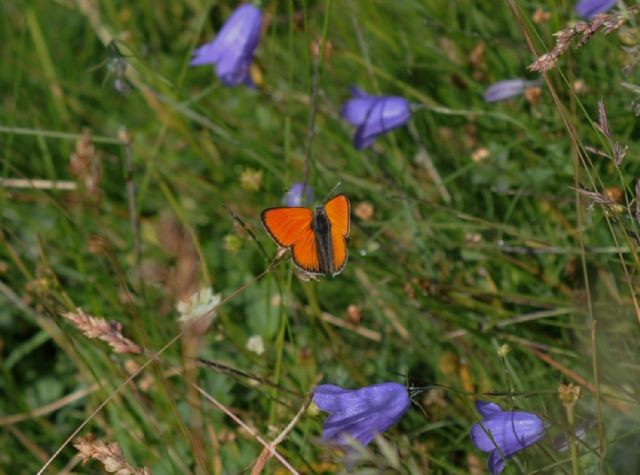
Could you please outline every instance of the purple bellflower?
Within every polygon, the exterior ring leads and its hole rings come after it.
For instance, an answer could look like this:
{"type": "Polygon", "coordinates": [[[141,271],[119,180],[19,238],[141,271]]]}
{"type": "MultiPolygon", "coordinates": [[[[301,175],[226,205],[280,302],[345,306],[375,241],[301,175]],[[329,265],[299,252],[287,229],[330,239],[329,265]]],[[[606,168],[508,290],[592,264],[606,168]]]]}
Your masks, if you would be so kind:
{"type": "Polygon", "coordinates": [[[616,4],[616,0],[579,0],[575,6],[575,9],[578,15],[584,18],[588,19],[592,19],[597,14],[606,12],[610,9],[616,4]]]}
{"type": "Polygon", "coordinates": [[[290,207],[299,207],[311,202],[313,199],[313,191],[310,185],[307,185],[305,192],[303,196],[304,183],[293,183],[293,186],[289,189],[284,198],[285,203],[290,207]]]}
{"type": "Polygon", "coordinates": [[[476,405],[477,411],[484,417],[482,421],[473,425],[471,431],[471,440],[478,449],[489,453],[488,467],[493,475],[499,474],[505,468],[506,460],[518,452],[535,443],[545,435],[544,422],[534,414],[526,412],[515,412],[503,411],[498,404],[490,402],[477,400],[476,405]]]}
{"type": "Polygon", "coordinates": [[[317,386],[314,390],[313,401],[321,410],[330,414],[325,421],[323,428],[323,441],[336,444],[344,448],[349,448],[343,435],[348,435],[364,445],[369,444],[377,434],[382,433],[397,423],[410,407],[410,400],[406,389],[402,384],[388,382],[365,387],[355,390],[348,390],[329,384],[317,386]]]}
{"type": "Polygon", "coordinates": [[[370,146],[377,136],[404,125],[411,118],[411,110],[409,102],[404,98],[396,96],[372,96],[355,87],[351,88],[353,97],[344,104],[342,110],[342,117],[358,128],[354,137],[354,145],[356,149],[361,150],[370,146]]]}
{"type": "Polygon", "coordinates": [[[521,95],[527,88],[539,85],[539,82],[535,80],[527,80],[519,78],[515,79],[503,80],[491,85],[484,93],[484,100],[487,102],[496,102],[506,100],[521,95]]]}
{"type": "Polygon", "coordinates": [[[262,15],[260,10],[251,4],[243,4],[232,13],[216,36],[214,40],[201,46],[195,50],[191,65],[215,64],[215,72],[225,86],[236,86],[242,84],[253,86],[250,74],[250,69],[254,53],[259,41],[262,22],[262,15]]]}

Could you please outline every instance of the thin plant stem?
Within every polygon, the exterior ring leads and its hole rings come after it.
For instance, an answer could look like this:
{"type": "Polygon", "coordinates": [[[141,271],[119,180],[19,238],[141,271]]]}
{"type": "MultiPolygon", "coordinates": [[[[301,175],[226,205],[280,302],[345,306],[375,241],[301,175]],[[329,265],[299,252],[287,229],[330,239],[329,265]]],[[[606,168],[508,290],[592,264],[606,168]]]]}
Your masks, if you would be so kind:
{"type": "Polygon", "coordinates": [[[321,43],[320,50],[314,65],[314,70],[312,79],[311,102],[308,125],[307,129],[306,144],[304,159],[304,173],[303,186],[301,196],[306,196],[306,189],[308,188],[312,158],[312,146],[315,133],[315,122],[318,110],[318,98],[319,78],[321,73],[326,43],[330,14],[331,14],[332,0],[327,0],[325,7],[325,14],[321,36],[321,43]]]}
{"type": "Polygon", "coordinates": [[[569,436],[569,441],[570,451],[572,466],[572,475],[581,475],[581,470],[578,449],[576,441],[575,432],[575,415],[574,411],[575,405],[571,404],[565,404],[566,410],[568,426],[569,436]]]}
{"type": "Polygon", "coordinates": [[[272,455],[280,461],[284,467],[288,469],[290,473],[298,475],[300,474],[296,469],[292,467],[290,463],[259,435],[238,417],[232,412],[201,388],[200,386],[194,385],[197,391],[209,401],[228,416],[241,427],[250,434],[272,455]]]}

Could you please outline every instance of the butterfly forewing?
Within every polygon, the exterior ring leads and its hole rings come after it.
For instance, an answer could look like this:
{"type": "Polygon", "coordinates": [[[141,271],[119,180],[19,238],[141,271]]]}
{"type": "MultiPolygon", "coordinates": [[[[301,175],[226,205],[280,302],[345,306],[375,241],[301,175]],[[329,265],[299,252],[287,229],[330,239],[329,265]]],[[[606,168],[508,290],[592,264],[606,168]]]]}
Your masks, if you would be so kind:
{"type": "Polygon", "coordinates": [[[350,203],[346,195],[340,194],[326,202],[324,206],[326,214],[331,224],[332,231],[335,231],[345,238],[349,236],[350,226],[350,203]]]}
{"type": "Polygon", "coordinates": [[[346,196],[341,194],[328,201],[324,206],[326,214],[331,226],[331,234],[333,257],[333,276],[342,271],[346,264],[348,255],[347,250],[347,239],[350,229],[350,203],[346,196]]]}
{"type": "Polygon", "coordinates": [[[282,247],[290,247],[296,242],[308,237],[308,233],[311,232],[311,227],[313,216],[312,210],[300,207],[279,207],[265,210],[261,214],[261,220],[265,228],[274,240],[282,247]]]}

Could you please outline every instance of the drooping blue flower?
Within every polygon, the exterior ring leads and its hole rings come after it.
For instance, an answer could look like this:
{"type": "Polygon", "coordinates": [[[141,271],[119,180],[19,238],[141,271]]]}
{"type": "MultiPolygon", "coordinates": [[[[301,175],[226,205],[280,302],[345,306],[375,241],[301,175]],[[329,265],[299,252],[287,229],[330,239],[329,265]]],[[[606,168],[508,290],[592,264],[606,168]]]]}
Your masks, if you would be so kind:
{"type": "Polygon", "coordinates": [[[503,411],[498,404],[479,400],[475,402],[477,411],[484,417],[482,421],[473,425],[470,434],[472,442],[478,449],[489,453],[488,467],[493,475],[499,474],[505,467],[506,460],[518,452],[535,443],[545,435],[544,423],[538,416],[532,413],[503,411]]]}
{"type": "Polygon", "coordinates": [[[404,98],[397,96],[372,96],[355,87],[351,88],[353,97],[344,104],[342,110],[342,117],[358,128],[354,137],[354,145],[356,149],[361,150],[368,147],[377,136],[404,125],[411,118],[411,110],[409,102],[404,98]]]}
{"type": "Polygon", "coordinates": [[[607,12],[610,9],[616,4],[616,0],[579,0],[575,6],[575,9],[578,15],[589,20],[599,13],[607,12]]]}
{"type": "Polygon", "coordinates": [[[253,86],[250,74],[250,69],[254,53],[259,41],[262,22],[262,14],[258,8],[250,4],[243,4],[232,13],[216,36],[214,40],[201,46],[195,50],[191,65],[215,64],[215,72],[225,86],[236,86],[242,84],[253,86]]]}
{"type": "Polygon", "coordinates": [[[313,401],[321,410],[330,414],[324,422],[322,439],[326,442],[338,444],[344,448],[349,447],[343,435],[347,434],[365,446],[371,442],[376,435],[382,433],[398,422],[410,406],[410,400],[406,389],[402,384],[388,382],[365,387],[355,390],[344,389],[337,386],[328,384],[318,386],[314,389],[313,401]]]}
{"type": "Polygon", "coordinates": [[[292,187],[288,190],[285,196],[284,200],[289,207],[299,207],[309,203],[313,200],[313,191],[310,185],[306,185],[306,190],[303,196],[304,183],[294,183],[292,187]]]}
{"type": "Polygon", "coordinates": [[[521,95],[527,88],[539,85],[539,82],[535,80],[527,80],[518,78],[516,79],[512,79],[500,81],[491,85],[484,93],[484,100],[487,102],[496,102],[509,99],[521,95]]]}

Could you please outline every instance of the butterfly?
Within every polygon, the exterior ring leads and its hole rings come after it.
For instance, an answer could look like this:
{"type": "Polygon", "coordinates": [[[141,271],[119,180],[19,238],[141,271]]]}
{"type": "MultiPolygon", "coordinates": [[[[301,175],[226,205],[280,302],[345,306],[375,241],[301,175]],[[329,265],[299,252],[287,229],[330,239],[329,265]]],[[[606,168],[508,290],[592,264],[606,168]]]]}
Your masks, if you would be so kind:
{"type": "Polygon", "coordinates": [[[343,270],[348,259],[347,246],[350,228],[350,202],[344,194],[339,194],[313,210],[308,208],[300,207],[276,207],[267,209],[262,212],[260,217],[263,225],[273,240],[280,246],[284,248],[290,248],[293,263],[300,269],[307,273],[314,275],[328,275],[335,276],[343,270]]]}

